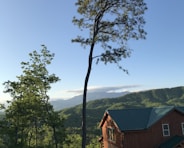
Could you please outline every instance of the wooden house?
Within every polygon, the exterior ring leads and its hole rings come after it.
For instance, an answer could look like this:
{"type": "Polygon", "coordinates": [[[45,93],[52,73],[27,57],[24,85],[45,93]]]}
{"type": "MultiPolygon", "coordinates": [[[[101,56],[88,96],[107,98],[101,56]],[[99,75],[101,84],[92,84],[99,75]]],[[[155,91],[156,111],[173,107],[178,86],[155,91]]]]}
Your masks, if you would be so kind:
{"type": "Polygon", "coordinates": [[[166,106],[168,107],[146,108],[132,109],[112,110],[108,110],[105,112],[100,124],[102,131],[102,136],[99,141],[101,142],[101,148],[159,148],[184,148],[184,107],[180,107],[166,106]]]}

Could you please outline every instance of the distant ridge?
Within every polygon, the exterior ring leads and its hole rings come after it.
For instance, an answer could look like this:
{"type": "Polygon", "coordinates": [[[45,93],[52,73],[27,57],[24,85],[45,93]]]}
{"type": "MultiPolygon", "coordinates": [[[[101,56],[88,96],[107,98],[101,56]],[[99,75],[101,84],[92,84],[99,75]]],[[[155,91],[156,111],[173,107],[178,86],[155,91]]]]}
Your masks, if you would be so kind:
{"type": "MultiPolygon", "coordinates": [[[[62,99],[57,99],[53,101],[50,101],[50,102],[54,107],[55,110],[63,110],[61,109],[72,107],[78,105],[82,103],[82,95],[77,95],[79,96],[76,96],[66,100],[62,99]]],[[[130,92],[126,91],[124,92],[113,93],[105,92],[89,92],[87,96],[88,96],[87,101],[98,100],[98,99],[109,98],[114,98],[118,97],[123,96],[129,93],[130,92]]]]}

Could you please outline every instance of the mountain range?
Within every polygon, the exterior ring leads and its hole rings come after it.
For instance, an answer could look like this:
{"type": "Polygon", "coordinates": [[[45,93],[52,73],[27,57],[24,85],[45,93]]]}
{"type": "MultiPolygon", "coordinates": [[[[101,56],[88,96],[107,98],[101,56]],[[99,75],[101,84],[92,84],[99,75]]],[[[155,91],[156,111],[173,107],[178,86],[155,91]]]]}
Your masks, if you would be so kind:
{"type": "MultiPolygon", "coordinates": [[[[49,102],[53,105],[53,106],[56,111],[61,110],[63,109],[72,107],[78,105],[82,103],[82,99],[83,97],[82,95],[78,95],[76,96],[75,96],[71,98],[66,100],[62,99],[56,99],[52,101],[49,102]]],[[[102,91],[100,92],[89,92],[87,96],[87,101],[98,100],[98,99],[109,98],[115,98],[126,95],[126,94],[131,93],[127,91],[121,92],[108,92],[102,91]]]]}

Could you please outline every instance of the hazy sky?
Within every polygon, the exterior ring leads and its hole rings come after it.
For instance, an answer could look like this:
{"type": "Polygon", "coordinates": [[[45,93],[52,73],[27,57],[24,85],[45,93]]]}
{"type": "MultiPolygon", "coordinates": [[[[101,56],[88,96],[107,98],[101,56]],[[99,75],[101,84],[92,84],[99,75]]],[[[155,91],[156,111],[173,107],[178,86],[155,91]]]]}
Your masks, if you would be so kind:
{"type": "MultiPolygon", "coordinates": [[[[61,78],[61,81],[53,85],[50,94],[50,98],[64,98],[81,93],[87,68],[88,49],[84,49],[77,44],[71,43],[71,39],[74,38],[81,33],[77,27],[72,24],[72,18],[76,13],[75,0],[69,0],[65,1],[59,0],[6,0],[0,0],[0,84],[0,103],[9,98],[9,94],[3,94],[4,87],[2,83],[8,80],[13,81],[17,81],[16,77],[22,74],[20,62],[29,60],[28,54],[34,50],[37,50],[41,48],[40,44],[45,44],[50,51],[56,54],[52,64],[49,68],[50,73],[54,73],[61,78]]],[[[147,0],[148,10],[145,15],[146,24],[145,29],[148,34],[146,40],[130,42],[129,45],[133,50],[131,57],[122,61],[122,65],[129,70],[129,75],[125,74],[114,65],[107,65],[105,66],[101,63],[97,65],[93,65],[92,71],[89,83],[89,87],[93,90],[97,89],[114,90],[126,89],[132,91],[156,88],[167,88],[184,85],[184,70],[183,66],[184,62],[184,8],[183,10],[184,0],[147,0]]],[[[81,32],[85,34],[89,32],[81,32]]]]}

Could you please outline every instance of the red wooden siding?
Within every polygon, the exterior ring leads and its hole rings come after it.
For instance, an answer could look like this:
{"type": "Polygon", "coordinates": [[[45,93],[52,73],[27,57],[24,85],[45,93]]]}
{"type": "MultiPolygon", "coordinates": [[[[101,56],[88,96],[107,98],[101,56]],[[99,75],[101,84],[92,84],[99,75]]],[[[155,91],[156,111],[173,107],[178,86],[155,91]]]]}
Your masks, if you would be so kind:
{"type": "Polygon", "coordinates": [[[106,119],[103,124],[102,128],[102,132],[104,147],[107,148],[158,148],[159,144],[166,140],[172,136],[177,135],[182,135],[182,132],[181,123],[184,122],[184,114],[183,114],[176,110],[173,110],[170,112],[161,119],[158,121],[148,129],[139,131],[129,131],[121,132],[117,126],[116,123],[114,123],[110,116],[107,116],[106,119]],[[112,141],[108,140],[108,136],[107,129],[109,127],[113,127],[115,131],[116,140],[114,141],[112,141]],[[162,131],[162,124],[169,124],[170,130],[170,136],[164,137],[162,131]]]}

